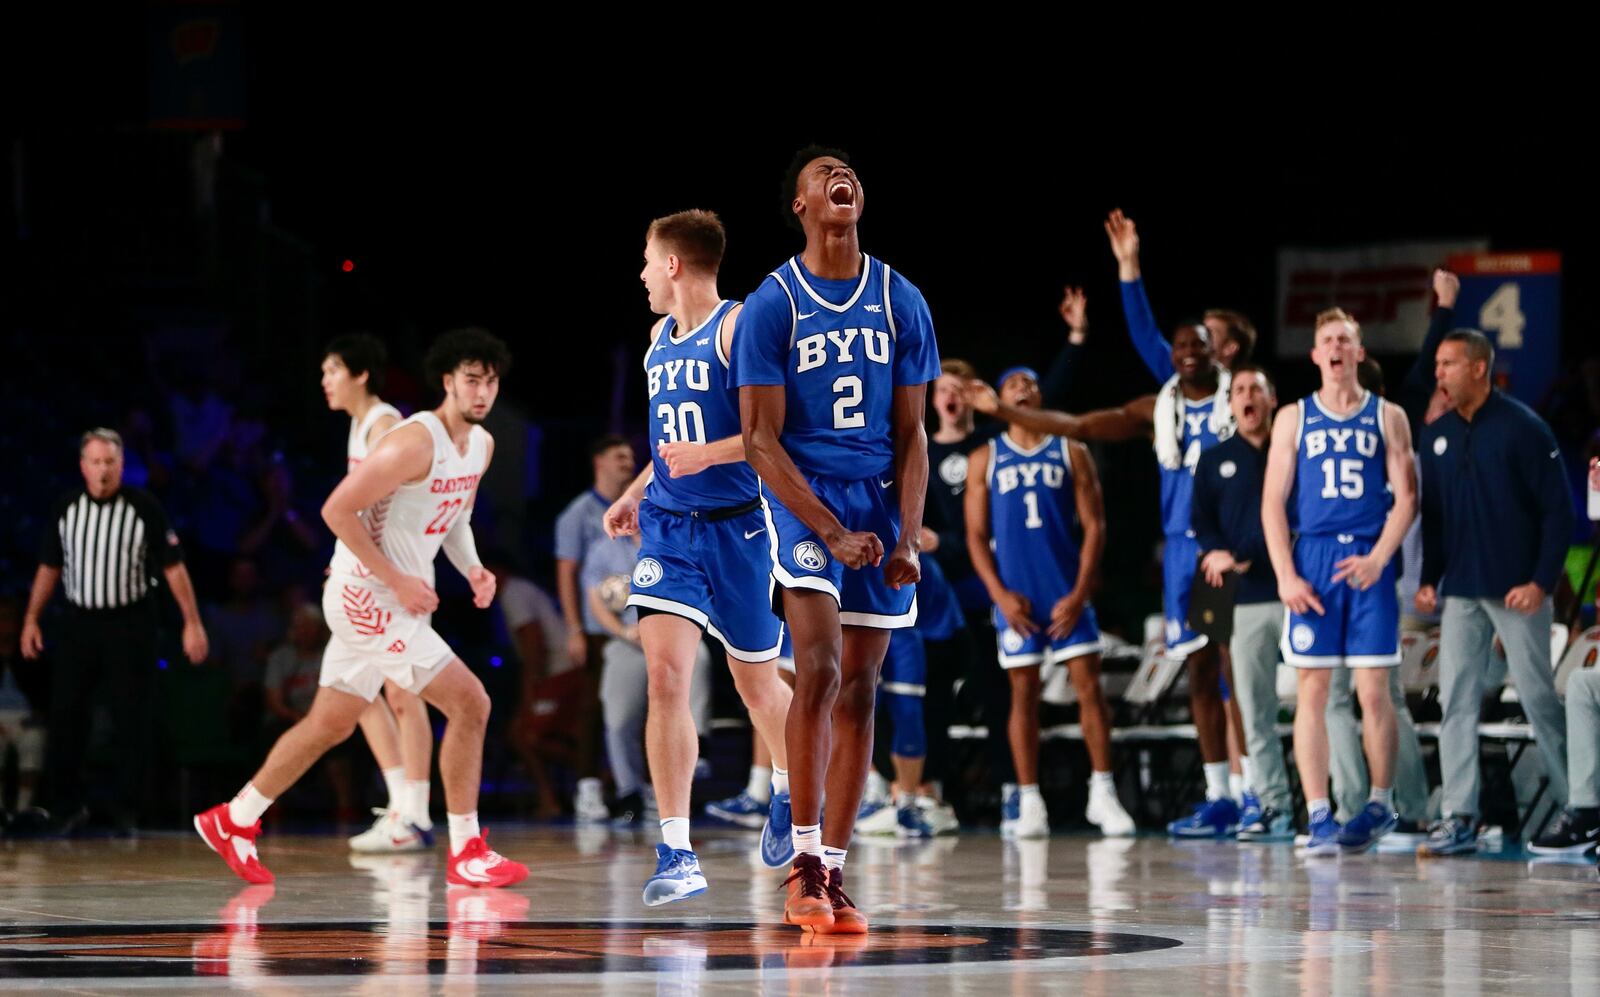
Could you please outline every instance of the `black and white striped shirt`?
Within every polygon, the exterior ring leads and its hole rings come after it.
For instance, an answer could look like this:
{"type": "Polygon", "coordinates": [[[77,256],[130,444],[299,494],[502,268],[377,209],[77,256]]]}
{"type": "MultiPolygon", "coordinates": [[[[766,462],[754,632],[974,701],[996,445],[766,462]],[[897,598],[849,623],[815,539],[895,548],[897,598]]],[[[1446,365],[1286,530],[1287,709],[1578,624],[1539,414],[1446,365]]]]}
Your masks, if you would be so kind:
{"type": "Polygon", "coordinates": [[[61,569],[66,597],[73,606],[87,610],[119,609],[141,603],[152,589],[152,572],[181,562],[182,554],[176,534],[170,528],[167,517],[153,496],[141,489],[123,487],[107,500],[96,500],[81,488],[59,500],[52,516],[52,528],[44,538],[40,555],[41,564],[61,569]]]}

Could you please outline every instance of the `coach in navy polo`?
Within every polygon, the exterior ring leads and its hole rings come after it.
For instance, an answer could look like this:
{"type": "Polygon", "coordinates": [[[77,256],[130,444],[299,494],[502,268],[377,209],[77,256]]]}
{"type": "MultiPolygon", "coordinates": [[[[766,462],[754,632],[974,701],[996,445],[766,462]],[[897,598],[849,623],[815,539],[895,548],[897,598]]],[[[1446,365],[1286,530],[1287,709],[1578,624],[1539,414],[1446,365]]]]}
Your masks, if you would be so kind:
{"type": "Polygon", "coordinates": [[[1426,613],[1443,606],[1440,654],[1442,721],[1439,741],[1443,782],[1442,819],[1431,830],[1425,849],[1438,856],[1475,851],[1479,787],[1477,726],[1492,639],[1497,632],[1505,649],[1511,675],[1545,761],[1553,795],[1560,803],[1567,801],[1565,716],[1555,691],[1551,663],[1552,590],[1562,567],[1574,520],[1557,444],[1549,427],[1526,406],[1490,386],[1495,351],[1484,335],[1470,329],[1447,334],[1434,357],[1438,382],[1453,409],[1425,429],[1422,440],[1424,565],[1415,608],[1426,613]]]}

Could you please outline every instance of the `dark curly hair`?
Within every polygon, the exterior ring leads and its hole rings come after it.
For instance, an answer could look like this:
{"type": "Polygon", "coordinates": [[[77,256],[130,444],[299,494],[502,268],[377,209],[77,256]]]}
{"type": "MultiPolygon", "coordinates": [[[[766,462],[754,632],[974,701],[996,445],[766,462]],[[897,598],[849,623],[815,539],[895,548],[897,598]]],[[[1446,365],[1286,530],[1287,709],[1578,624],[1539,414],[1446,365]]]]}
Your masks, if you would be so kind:
{"type": "Polygon", "coordinates": [[[785,173],[782,187],[781,212],[786,224],[795,231],[803,231],[803,227],[792,206],[797,190],[800,174],[806,165],[820,158],[829,157],[835,158],[849,165],[850,158],[848,153],[839,149],[812,144],[796,152],[785,173]]]}
{"type": "Polygon", "coordinates": [[[384,374],[387,363],[387,350],[381,339],[369,332],[355,332],[341,335],[331,340],[324,349],[323,357],[337,356],[353,378],[365,373],[369,376],[366,385],[368,391],[374,394],[380,393],[384,385],[384,374]]]}
{"type": "Polygon", "coordinates": [[[446,331],[431,345],[424,360],[424,368],[430,381],[435,388],[440,386],[444,375],[452,373],[464,363],[477,362],[503,379],[511,365],[512,357],[504,341],[479,326],[446,331]]]}

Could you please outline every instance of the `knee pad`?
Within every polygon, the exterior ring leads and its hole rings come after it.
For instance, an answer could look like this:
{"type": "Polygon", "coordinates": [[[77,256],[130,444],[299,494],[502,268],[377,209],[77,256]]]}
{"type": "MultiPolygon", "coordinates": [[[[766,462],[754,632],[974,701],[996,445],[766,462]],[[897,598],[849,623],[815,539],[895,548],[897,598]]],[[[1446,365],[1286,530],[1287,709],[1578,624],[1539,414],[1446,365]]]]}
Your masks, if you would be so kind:
{"type": "Polygon", "coordinates": [[[884,689],[883,698],[890,716],[893,732],[891,749],[893,754],[905,758],[921,758],[926,756],[927,745],[922,696],[896,692],[884,689]]]}

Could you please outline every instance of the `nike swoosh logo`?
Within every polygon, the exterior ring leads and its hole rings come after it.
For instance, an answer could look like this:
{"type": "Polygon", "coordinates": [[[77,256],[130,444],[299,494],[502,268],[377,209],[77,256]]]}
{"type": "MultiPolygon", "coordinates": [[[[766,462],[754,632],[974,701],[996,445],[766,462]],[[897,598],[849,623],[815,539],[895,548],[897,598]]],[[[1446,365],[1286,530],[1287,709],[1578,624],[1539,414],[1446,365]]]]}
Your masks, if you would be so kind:
{"type": "Polygon", "coordinates": [[[814,311],[810,313],[800,314],[797,316],[798,320],[805,320],[815,316],[818,312],[814,311]]]}
{"type": "Polygon", "coordinates": [[[879,481],[881,487],[886,489],[892,486],[894,483],[893,479],[887,481],[879,481]]]}
{"type": "Polygon", "coordinates": [[[486,872],[486,866],[484,861],[480,859],[472,859],[462,865],[458,870],[458,875],[473,882],[488,882],[492,879],[486,872]]]}
{"type": "Polygon", "coordinates": [[[215,828],[220,838],[224,841],[231,840],[232,836],[221,825],[220,821],[215,821],[215,828]]]}
{"type": "Polygon", "coordinates": [[[747,540],[765,532],[765,527],[757,530],[744,533],[744,538],[747,540]]]}

